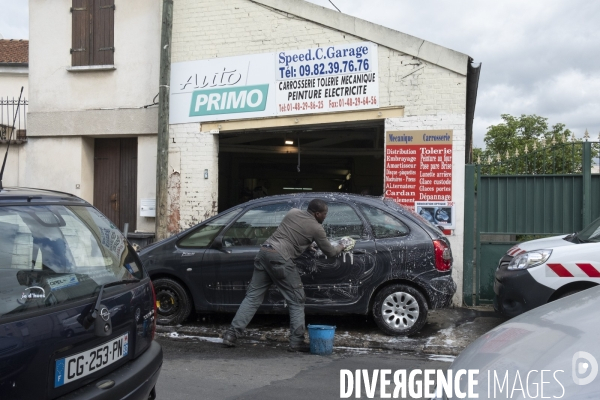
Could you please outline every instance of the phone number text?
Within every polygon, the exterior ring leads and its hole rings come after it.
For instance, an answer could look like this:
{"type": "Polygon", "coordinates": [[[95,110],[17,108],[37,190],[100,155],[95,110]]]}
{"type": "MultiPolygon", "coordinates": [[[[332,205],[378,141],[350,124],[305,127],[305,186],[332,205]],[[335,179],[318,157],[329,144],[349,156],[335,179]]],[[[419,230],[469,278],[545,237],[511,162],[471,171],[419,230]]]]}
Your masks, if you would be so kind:
{"type": "Polygon", "coordinates": [[[343,73],[369,71],[369,59],[359,59],[357,60],[350,60],[348,61],[308,64],[297,66],[279,67],[280,79],[301,77],[330,75],[343,73]]]}
{"type": "Polygon", "coordinates": [[[315,110],[323,110],[327,105],[327,109],[348,107],[371,106],[377,105],[377,96],[366,96],[362,97],[345,98],[334,100],[328,100],[326,104],[323,100],[314,101],[294,102],[280,103],[278,106],[280,112],[287,112],[315,110]]]}

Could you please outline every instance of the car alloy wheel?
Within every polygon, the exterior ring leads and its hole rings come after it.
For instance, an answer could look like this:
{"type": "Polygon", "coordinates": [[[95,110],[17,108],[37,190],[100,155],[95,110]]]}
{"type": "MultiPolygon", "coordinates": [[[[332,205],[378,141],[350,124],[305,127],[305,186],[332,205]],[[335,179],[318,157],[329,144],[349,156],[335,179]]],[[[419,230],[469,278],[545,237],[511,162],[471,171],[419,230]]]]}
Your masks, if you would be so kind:
{"type": "Polygon", "coordinates": [[[395,292],[386,297],[381,306],[381,313],[385,322],[394,330],[411,328],[417,320],[419,316],[419,306],[415,298],[408,293],[402,292],[395,292]]]}
{"type": "Polygon", "coordinates": [[[375,322],[378,326],[385,334],[395,336],[404,335],[408,336],[417,333],[426,323],[428,312],[428,307],[426,299],[422,292],[417,288],[407,284],[399,283],[390,284],[380,289],[373,300],[371,311],[375,322]]]}

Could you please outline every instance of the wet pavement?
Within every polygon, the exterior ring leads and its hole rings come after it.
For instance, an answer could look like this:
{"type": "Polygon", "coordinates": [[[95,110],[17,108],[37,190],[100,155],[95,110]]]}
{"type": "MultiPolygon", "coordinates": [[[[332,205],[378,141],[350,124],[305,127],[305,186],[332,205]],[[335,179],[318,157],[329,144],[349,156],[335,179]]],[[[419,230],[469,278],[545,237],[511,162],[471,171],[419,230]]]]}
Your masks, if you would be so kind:
{"type": "MultiPolygon", "coordinates": [[[[449,308],[429,312],[427,323],[420,332],[410,337],[394,337],[383,334],[370,317],[352,315],[344,316],[306,315],[306,324],[336,325],[334,347],[335,351],[342,351],[350,349],[361,350],[390,350],[406,352],[414,352],[445,356],[456,356],[468,345],[480,336],[506,320],[490,308],[449,308]]],[[[158,326],[157,331],[162,338],[180,341],[195,341],[220,343],[222,333],[228,326],[234,314],[217,314],[215,315],[199,315],[196,320],[177,326],[158,326]]],[[[246,331],[245,337],[239,339],[239,343],[253,345],[257,344],[279,346],[288,342],[289,319],[287,315],[256,315],[246,331]]]]}
{"type": "MultiPolygon", "coordinates": [[[[285,343],[273,342],[244,343],[236,348],[224,348],[219,344],[191,338],[172,339],[159,337],[158,342],[162,345],[164,354],[163,366],[156,385],[157,399],[179,400],[198,399],[255,399],[276,400],[339,399],[341,395],[341,370],[362,370],[372,377],[376,371],[387,369],[391,371],[421,369],[447,369],[454,358],[450,356],[440,356],[376,349],[336,349],[332,355],[320,356],[304,353],[287,353],[285,343]]],[[[390,384],[383,393],[380,384],[374,384],[371,388],[373,392],[369,397],[365,383],[361,382],[360,398],[385,398],[396,388],[390,374],[390,384]]],[[[412,396],[408,393],[401,398],[420,399],[425,396],[412,396]]],[[[357,398],[357,392],[353,392],[351,398],[357,398]]]]}

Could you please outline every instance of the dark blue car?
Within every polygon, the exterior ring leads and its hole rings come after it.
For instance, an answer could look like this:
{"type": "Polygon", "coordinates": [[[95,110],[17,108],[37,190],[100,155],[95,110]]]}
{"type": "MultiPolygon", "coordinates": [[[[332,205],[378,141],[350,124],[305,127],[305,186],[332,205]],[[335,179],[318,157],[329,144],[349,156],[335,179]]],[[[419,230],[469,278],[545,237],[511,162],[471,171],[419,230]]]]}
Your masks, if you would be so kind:
{"type": "MultiPolygon", "coordinates": [[[[449,242],[440,230],[412,211],[386,199],[337,193],[307,193],[266,197],[236,206],[177,235],[142,250],[140,256],[153,280],[157,294],[159,323],[178,324],[185,320],[192,310],[199,312],[235,312],[244,298],[254,267],[253,261],[262,243],[274,232],[285,215],[292,208],[306,209],[313,198],[322,198],[328,203],[329,211],[323,225],[330,241],[334,242],[347,235],[357,241],[352,251],[333,258],[307,250],[296,262],[305,288],[307,313],[372,315],[379,328],[389,335],[409,335],[417,332],[425,324],[428,310],[449,306],[457,287],[451,276],[452,258],[449,242]]],[[[287,309],[282,295],[273,287],[267,294],[260,312],[286,313],[287,309]]]]}
{"type": "Polygon", "coordinates": [[[147,399],[155,397],[155,386],[162,364],[162,349],[154,339],[156,303],[153,286],[138,257],[119,230],[100,212],[82,199],[69,194],[31,189],[4,188],[0,192],[0,399],[147,399]]]}

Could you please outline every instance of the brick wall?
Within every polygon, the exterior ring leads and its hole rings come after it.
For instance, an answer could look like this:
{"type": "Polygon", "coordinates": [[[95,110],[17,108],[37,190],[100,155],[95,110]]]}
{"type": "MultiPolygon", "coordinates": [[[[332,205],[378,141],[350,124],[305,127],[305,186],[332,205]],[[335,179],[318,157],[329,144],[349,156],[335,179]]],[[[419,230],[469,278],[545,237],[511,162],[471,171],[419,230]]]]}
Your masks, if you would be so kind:
{"type": "Polygon", "coordinates": [[[169,153],[169,212],[170,216],[169,223],[169,231],[174,234],[177,230],[178,223],[180,230],[188,228],[216,214],[217,209],[218,177],[218,137],[209,133],[201,133],[198,123],[173,125],[170,126],[169,153]],[[204,169],[208,169],[208,179],[204,178],[204,169]]]}

